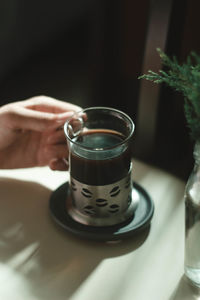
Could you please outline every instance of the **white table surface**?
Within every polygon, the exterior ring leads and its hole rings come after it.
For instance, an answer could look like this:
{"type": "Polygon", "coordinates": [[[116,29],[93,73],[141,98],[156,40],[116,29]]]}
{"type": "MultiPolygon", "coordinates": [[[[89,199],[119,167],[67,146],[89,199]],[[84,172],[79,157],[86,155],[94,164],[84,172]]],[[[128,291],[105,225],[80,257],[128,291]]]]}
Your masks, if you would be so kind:
{"type": "Polygon", "coordinates": [[[68,180],[68,172],[62,172],[52,171],[47,168],[39,168],[8,170],[0,170],[0,300],[7,300],[103,300],[185,300],[200,299],[199,290],[191,286],[183,275],[184,246],[184,209],[183,196],[185,183],[161,170],[156,169],[134,160],[133,165],[133,179],[146,189],[154,201],[155,210],[149,231],[142,232],[139,236],[130,238],[119,243],[108,243],[83,240],[63,230],[51,219],[48,209],[49,198],[53,190],[68,180]]]}

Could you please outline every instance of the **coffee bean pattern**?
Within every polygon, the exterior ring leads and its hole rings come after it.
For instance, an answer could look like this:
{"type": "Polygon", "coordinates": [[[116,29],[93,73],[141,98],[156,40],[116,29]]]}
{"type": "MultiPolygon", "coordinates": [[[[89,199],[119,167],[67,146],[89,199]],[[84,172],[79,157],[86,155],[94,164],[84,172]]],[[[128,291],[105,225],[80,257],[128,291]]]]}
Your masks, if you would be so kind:
{"type": "Polygon", "coordinates": [[[105,199],[98,198],[100,199],[96,199],[96,206],[101,207],[107,206],[108,205],[108,201],[105,199]]]}
{"type": "MultiPolygon", "coordinates": [[[[89,205],[85,205],[83,209],[86,214],[93,215],[95,214],[95,206],[97,207],[102,208],[108,206],[108,212],[113,214],[118,212],[120,207],[119,206],[118,204],[112,203],[110,206],[108,200],[103,198],[97,198],[95,201],[95,205],[96,206],[89,205]]],[[[117,186],[113,188],[112,189],[109,193],[110,197],[114,198],[115,197],[119,195],[120,191],[120,190],[119,186],[117,186]]],[[[82,188],[81,193],[84,197],[88,198],[92,198],[92,196],[93,196],[91,191],[85,188],[82,188]]]]}
{"type": "Polygon", "coordinates": [[[90,215],[94,215],[95,213],[94,207],[90,205],[88,205],[84,207],[84,211],[85,213],[90,215]]]}
{"type": "Polygon", "coordinates": [[[117,186],[113,188],[110,192],[110,196],[113,197],[117,196],[120,192],[120,190],[119,186],[117,186]]]}
{"type": "Polygon", "coordinates": [[[125,182],[125,187],[127,190],[130,186],[131,182],[131,178],[129,177],[128,176],[126,183],[125,182]]]}
{"type": "Polygon", "coordinates": [[[71,183],[71,189],[74,191],[78,190],[77,189],[75,184],[72,180],[71,183]]]}
{"type": "Polygon", "coordinates": [[[92,196],[92,192],[85,188],[83,188],[81,192],[81,193],[84,197],[91,198],[92,196]]]}
{"type": "Polygon", "coordinates": [[[112,215],[123,212],[127,208],[131,205],[132,200],[131,195],[129,191],[131,187],[131,177],[127,176],[122,182],[118,182],[114,185],[110,185],[110,187],[105,186],[105,190],[101,185],[98,190],[92,186],[81,184],[75,180],[71,180],[71,190],[73,195],[73,199],[74,207],[81,212],[86,215],[91,216],[102,217],[112,215]],[[121,201],[125,197],[122,203],[121,201]]]}
{"type": "Polygon", "coordinates": [[[115,213],[119,211],[119,205],[115,204],[113,204],[109,206],[109,212],[111,213],[115,213]]]}
{"type": "Polygon", "coordinates": [[[128,208],[130,206],[132,199],[131,200],[131,195],[129,195],[127,200],[128,208]]]}

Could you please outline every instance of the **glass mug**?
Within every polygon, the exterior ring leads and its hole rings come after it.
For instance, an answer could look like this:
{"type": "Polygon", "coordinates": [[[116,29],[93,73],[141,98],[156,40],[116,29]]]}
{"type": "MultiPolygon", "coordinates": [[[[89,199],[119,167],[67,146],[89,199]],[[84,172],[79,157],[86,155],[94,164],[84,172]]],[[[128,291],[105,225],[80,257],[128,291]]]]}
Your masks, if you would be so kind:
{"type": "Polygon", "coordinates": [[[69,151],[69,169],[70,177],[69,181],[70,191],[70,200],[67,201],[67,210],[70,216],[79,223],[92,226],[109,226],[118,224],[125,221],[133,215],[134,205],[132,204],[131,153],[130,141],[134,131],[134,124],[128,115],[116,109],[104,107],[91,107],[74,114],[64,125],[64,132],[67,140],[69,151]]]}

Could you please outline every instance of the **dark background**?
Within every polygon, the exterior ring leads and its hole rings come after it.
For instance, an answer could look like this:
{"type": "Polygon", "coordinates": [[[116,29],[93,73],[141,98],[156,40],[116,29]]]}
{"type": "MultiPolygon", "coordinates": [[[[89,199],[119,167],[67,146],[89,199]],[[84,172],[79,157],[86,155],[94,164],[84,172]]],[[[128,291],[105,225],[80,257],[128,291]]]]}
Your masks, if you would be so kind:
{"type": "MultiPolygon", "coordinates": [[[[115,107],[129,114],[136,124],[136,135],[137,137],[138,114],[138,103],[141,91],[141,82],[137,78],[142,73],[149,22],[152,11],[156,9],[158,2],[161,7],[170,0],[143,0],[139,1],[125,0],[95,0],[51,1],[1,0],[0,5],[0,99],[1,105],[39,95],[47,95],[85,107],[98,105],[115,107]]],[[[191,171],[193,164],[192,154],[193,144],[189,137],[184,118],[182,97],[164,86],[159,91],[159,100],[156,109],[156,124],[152,149],[146,154],[138,148],[136,140],[133,140],[133,155],[138,158],[167,170],[182,178],[186,179],[191,171]]],[[[167,37],[164,51],[170,55],[176,55],[183,62],[192,49],[200,54],[200,43],[199,34],[200,22],[199,18],[200,4],[198,0],[171,1],[169,24],[167,30],[167,37]]],[[[157,71],[152,58],[149,68],[157,71]]],[[[160,46],[158,42],[155,48],[160,46]]]]}

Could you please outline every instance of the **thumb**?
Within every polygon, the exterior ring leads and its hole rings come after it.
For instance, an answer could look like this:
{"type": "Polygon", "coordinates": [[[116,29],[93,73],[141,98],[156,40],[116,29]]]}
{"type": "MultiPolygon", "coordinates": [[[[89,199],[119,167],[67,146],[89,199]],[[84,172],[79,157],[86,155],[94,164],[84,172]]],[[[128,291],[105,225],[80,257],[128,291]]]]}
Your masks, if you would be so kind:
{"type": "Polygon", "coordinates": [[[67,119],[72,116],[73,112],[69,111],[64,113],[57,114],[38,111],[33,110],[22,107],[16,107],[15,110],[7,113],[7,118],[9,126],[13,129],[25,129],[37,131],[42,131],[55,128],[64,124],[67,119]]]}

